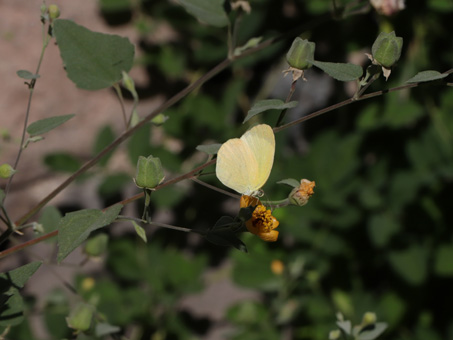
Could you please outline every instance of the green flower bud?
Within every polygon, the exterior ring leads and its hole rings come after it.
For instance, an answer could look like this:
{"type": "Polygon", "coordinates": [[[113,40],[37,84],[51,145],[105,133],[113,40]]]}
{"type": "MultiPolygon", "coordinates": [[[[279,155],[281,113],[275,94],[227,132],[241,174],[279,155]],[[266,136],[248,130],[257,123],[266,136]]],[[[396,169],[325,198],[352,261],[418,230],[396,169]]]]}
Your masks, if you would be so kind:
{"type": "Polygon", "coordinates": [[[396,36],[394,31],[390,33],[383,32],[379,34],[372,47],[372,56],[375,62],[380,65],[386,68],[390,68],[400,59],[403,42],[403,38],[396,36]]]}
{"type": "Polygon", "coordinates": [[[122,71],[122,79],[123,85],[128,91],[132,93],[136,93],[134,80],[130,77],[128,73],[124,71],[122,71]]]}
{"type": "Polygon", "coordinates": [[[377,317],[375,313],[373,312],[366,312],[363,316],[361,326],[364,327],[368,326],[369,325],[375,324],[377,320],[377,317]]]}
{"type": "Polygon", "coordinates": [[[86,254],[91,257],[98,257],[102,255],[106,251],[108,242],[108,235],[106,234],[97,234],[86,241],[84,249],[85,254],[86,254]]]}
{"type": "Polygon", "coordinates": [[[46,12],[47,8],[45,4],[42,4],[40,7],[41,15],[44,15],[46,12]]]}
{"type": "Polygon", "coordinates": [[[290,66],[297,69],[305,70],[311,67],[313,65],[309,62],[314,59],[315,43],[304,40],[298,37],[293,41],[293,42],[291,47],[286,56],[287,61],[290,66]]]}
{"type": "Polygon", "coordinates": [[[150,156],[146,158],[141,155],[138,160],[135,180],[135,184],[140,188],[153,189],[163,181],[165,177],[163,171],[160,159],[156,157],[150,156]]]}
{"type": "Polygon", "coordinates": [[[86,331],[90,329],[92,325],[95,310],[94,306],[84,303],[79,303],[70,313],[66,320],[69,327],[76,330],[81,331],[86,331]]]}
{"type": "Polygon", "coordinates": [[[33,222],[32,225],[33,231],[37,234],[44,234],[45,230],[42,224],[41,223],[33,222]]]}
{"type": "Polygon", "coordinates": [[[50,4],[52,5],[49,5],[48,10],[49,16],[51,20],[56,19],[60,16],[60,10],[58,6],[54,4],[50,4]]]}
{"type": "Polygon", "coordinates": [[[335,340],[339,339],[341,335],[341,331],[339,330],[333,330],[329,332],[329,340],[335,340]]]}
{"type": "Polygon", "coordinates": [[[170,117],[163,115],[165,114],[160,113],[152,119],[151,122],[153,125],[160,126],[164,124],[169,118],[170,117]]]}
{"type": "Polygon", "coordinates": [[[4,178],[5,179],[10,178],[13,174],[17,172],[17,171],[13,169],[10,165],[5,163],[0,166],[0,178],[4,178]]]}

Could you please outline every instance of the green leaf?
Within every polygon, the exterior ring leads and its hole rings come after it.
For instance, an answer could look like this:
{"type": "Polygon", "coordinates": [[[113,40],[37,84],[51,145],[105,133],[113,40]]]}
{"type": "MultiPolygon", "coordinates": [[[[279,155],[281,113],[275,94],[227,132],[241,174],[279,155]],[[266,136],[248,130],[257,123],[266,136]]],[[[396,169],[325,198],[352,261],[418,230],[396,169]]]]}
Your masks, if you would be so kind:
{"type": "Polygon", "coordinates": [[[208,241],[215,244],[223,246],[232,246],[241,251],[246,253],[247,251],[246,245],[238,238],[236,236],[232,229],[233,226],[239,224],[234,219],[228,216],[222,216],[216,223],[212,229],[205,236],[208,241]]]}
{"type": "Polygon", "coordinates": [[[338,321],[336,322],[337,326],[341,329],[348,335],[352,334],[351,333],[352,326],[351,325],[351,321],[349,320],[345,320],[341,321],[338,321]]]}
{"type": "MultiPolygon", "coordinates": [[[[378,313],[381,319],[385,319],[389,323],[390,327],[397,325],[401,320],[404,316],[406,311],[406,304],[403,299],[393,292],[390,292],[385,294],[379,298],[379,303],[377,307],[378,313]]],[[[410,303],[410,301],[407,302],[410,303]]]]}
{"type": "Polygon", "coordinates": [[[322,62],[313,60],[313,65],[319,68],[332,77],[337,80],[342,81],[352,81],[357,79],[361,77],[363,73],[363,69],[359,66],[354,64],[346,63],[338,63],[322,62]]]}
{"type": "Polygon", "coordinates": [[[377,338],[379,336],[385,331],[387,327],[387,323],[381,322],[379,322],[373,325],[373,329],[369,330],[365,330],[359,333],[356,339],[361,340],[373,340],[377,338]]]}
{"type": "Polygon", "coordinates": [[[194,16],[200,21],[213,26],[220,27],[225,27],[228,23],[228,18],[223,7],[224,0],[179,0],[179,2],[190,14],[194,16]]]}
{"type": "Polygon", "coordinates": [[[39,74],[35,74],[29,71],[25,70],[18,70],[16,73],[20,78],[27,79],[27,80],[32,79],[36,79],[40,77],[40,75],[39,74]]]}
{"type": "Polygon", "coordinates": [[[235,56],[238,56],[242,54],[242,52],[246,51],[248,49],[256,47],[261,41],[262,41],[263,37],[255,37],[248,40],[247,43],[242,46],[235,48],[234,53],[235,56]]]}
{"type": "Polygon", "coordinates": [[[28,279],[35,273],[37,269],[41,266],[42,262],[33,262],[5,273],[0,274],[0,326],[12,326],[20,324],[23,320],[23,316],[24,302],[18,290],[23,287],[28,279]]]}
{"type": "MultiPolygon", "coordinates": [[[[60,212],[56,207],[52,206],[46,206],[42,211],[41,215],[39,219],[39,223],[43,226],[44,233],[49,233],[57,229],[59,223],[62,217],[60,212]]],[[[46,241],[52,242],[54,241],[54,238],[51,239],[46,241]]]]}
{"type": "Polygon", "coordinates": [[[437,71],[429,70],[425,71],[423,71],[418,73],[413,77],[406,81],[406,83],[415,83],[432,81],[442,79],[448,76],[450,74],[441,73],[437,71]]]}
{"type": "Polygon", "coordinates": [[[83,242],[87,239],[91,232],[110,224],[116,219],[122,208],[122,204],[117,204],[102,212],[101,210],[91,209],[82,210],[66,214],[62,219],[59,227],[58,240],[59,249],[57,259],[60,262],[83,242]]]}
{"type": "Polygon", "coordinates": [[[277,184],[284,184],[294,188],[298,188],[300,186],[301,182],[295,179],[289,178],[288,179],[284,179],[277,182],[277,184]]]}
{"type": "Polygon", "coordinates": [[[296,107],[298,103],[297,101],[293,101],[286,103],[281,100],[277,99],[266,99],[268,100],[263,100],[256,102],[253,106],[248,112],[248,113],[243,122],[244,123],[251,119],[254,116],[262,112],[269,110],[274,110],[272,109],[279,110],[290,109],[296,107]]]}
{"type": "Polygon", "coordinates": [[[146,243],[147,243],[147,239],[146,232],[144,228],[134,221],[131,221],[133,225],[138,236],[146,243]]]}
{"type": "Polygon", "coordinates": [[[37,121],[32,123],[27,127],[27,131],[30,136],[35,136],[43,134],[55,128],[64,123],[75,116],[75,114],[70,114],[68,115],[56,116],[43,119],[37,121]]]}
{"type": "Polygon", "coordinates": [[[242,222],[246,222],[252,218],[254,210],[255,210],[256,206],[247,206],[249,207],[244,207],[240,209],[238,215],[238,219],[242,221],[242,222]]]}
{"type": "Polygon", "coordinates": [[[97,337],[103,337],[110,334],[119,332],[121,329],[120,327],[108,324],[109,323],[97,323],[95,327],[95,333],[97,337]]]}
{"type": "Polygon", "coordinates": [[[388,243],[393,235],[397,233],[401,229],[401,225],[392,216],[386,215],[375,215],[370,218],[368,224],[368,230],[369,236],[372,242],[377,247],[385,247],[388,243]]]}
{"type": "Polygon", "coordinates": [[[134,47],[128,39],[119,36],[93,32],[82,26],[78,25],[71,21],[59,19],[54,21],[54,32],[67,73],[69,78],[75,83],[77,87],[88,90],[96,90],[106,88],[111,86],[122,79],[122,71],[128,72],[131,69],[134,55],[134,47]]]}
{"type": "MultiPolygon", "coordinates": [[[[111,126],[107,125],[102,128],[101,128],[96,137],[96,139],[93,148],[93,153],[96,155],[115,140],[115,134],[111,126]]],[[[105,166],[110,158],[112,154],[112,151],[105,155],[99,160],[98,164],[101,166],[105,166]]]]}
{"type": "Polygon", "coordinates": [[[212,155],[217,154],[217,153],[220,148],[222,144],[210,144],[208,145],[198,145],[196,148],[196,150],[207,153],[208,155],[212,155]]]}
{"type": "Polygon", "coordinates": [[[44,137],[40,136],[37,136],[28,138],[27,139],[24,144],[23,148],[24,150],[27,146],[28,148],[28,144],[33,143],[39,142],[40,141],[44,139],[44,137]]]}
{"type": "Polygon", "coordinates": [[[414,245],[406,250],[392,252],[389,256],[390,263],[395,271],[404,279],[409,283],[414,285],[418,285],[422,284],[425,280],[427,276],[427,265],[428,255],[426,250],[423,246],[414,245]]]}
{"type": "Polygon", "coordinates": [[[439,247],[436,251],[435,261],[434,266],[434,270],[437,275],[442,276],[453,276],[453,261],[452,263],[453,255],[453,245],[444,245],[439,247]]]}
{"type": "Polygon", "coordinates": [[[0,298],[0,302],[2,307],[0,313],[0,326],[13,326],[21,324],[23,321],[24,317],[23,313],[24,309],[24,303],[23,299],[16,288],[12,287],[7,290],[1,293],[0,298]]]}
{"type": "Polygon", "coordinates": [[[36,261],[20,267],[5,273],[0,273],[0,292],[4,291],[4,290],[10,286],[13,286],[17,288],[23,288],[27,280],[35,273],[37,269],[41,266],[42,262],[36,261]]]}
{"type": "Polygon", "coordinates": [[[44,157],[44,162],[50,169],[54,171],[67,172],[74,172],[78,170],[81,166],[81,162],[73,156],[69,154],[65,153],[60,153],[58,152],[56,153],[49,154],[44,157]]]}

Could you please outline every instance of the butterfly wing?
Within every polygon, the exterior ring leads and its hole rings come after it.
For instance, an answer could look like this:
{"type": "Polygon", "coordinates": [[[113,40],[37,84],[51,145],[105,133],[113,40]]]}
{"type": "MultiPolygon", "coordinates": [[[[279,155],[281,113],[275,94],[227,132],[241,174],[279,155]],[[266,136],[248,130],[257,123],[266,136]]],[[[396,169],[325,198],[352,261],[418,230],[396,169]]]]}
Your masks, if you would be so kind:
{"type": "Polygon", "coordinates": [[[216,174],[219,180],[226,186],[242,194],[250,193],[252,174],[256,173],[258,169],[254,155],[248,145],[241,139],[231,139],[224,143],[219,150],[217,156],[216,174]]]}
{"type": "Polygon", "coordinates": [[[226,186],[242,194],[249,195],[253,195],[264,185],[268,178],[272,168],[275,150],[275,138],[271,127],[265,124],[261,124],[254,127],[248,131],[239,139],[233,139],[229,140],[222,145],[218,152],[217,159],[216,174],[220,181],[226,186]]]}
{"type": "Polygon", "coordinates": [[[275,150],[275,137],[272,128],[268,125],[264,124],[260,124],[247,131],[241,138],[247,145],[254,157],[257,168],[250,178],[250,189],[254,192],[260,189],[265,184],[269,177],[273,165],[275,150]]]}

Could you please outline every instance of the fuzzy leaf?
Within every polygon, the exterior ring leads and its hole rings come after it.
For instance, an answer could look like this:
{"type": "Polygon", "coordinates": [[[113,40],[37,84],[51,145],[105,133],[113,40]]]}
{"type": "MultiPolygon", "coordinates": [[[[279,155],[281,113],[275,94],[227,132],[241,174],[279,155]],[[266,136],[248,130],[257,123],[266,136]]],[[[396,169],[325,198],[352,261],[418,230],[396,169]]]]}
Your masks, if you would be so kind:
{"type": "Polygon", "coordinates": [[[206,234],[206,238],[208,241],[217,245],[226,246],[232,246],[241,251],[246,253],[247,251],[246,245],[238,238],[232,230],[231,227],[238,223],[232,218],[228,216],[222,216],[216,223],[212,229],[206,234]]]}
{"type": "Polygon", "coordinates": [[[406,83],[412,83],[425,82],[437,80],[442,79],[448,76],[448,74],[444,74],[437,71],[429,70],[427,71],[423,71],[418,73],[413,77],[406,81],[406,83]]]}
{"type": "Polygon", "coordinates": [[[288,179],[284,179],[280,181],[277,182],[277,184],[284,184],[290,186],[294,188],[298,188],[300,185],[300,181],[295,180],[295,179],[290,178],[288,179]]]}
{"type": "Polygon", "coordinates": [[[253,106],[248,112],[248,113],[243,122],[244,123],[251,119],[254,116],[262,112],[269,110],[279,110],[290,109],[296,107],[298,103],[297,101],[293,101],[286,103],[279,99],[266,99],[268,100],[263,100],[256,102],[253,106]]]}
{"type": "Polygon", "coordinates": [[[194,16],[200,21],[213,26],[220,27],[225,27],[228,23],[228,18],[223,7],[224,0],[177,0],[190,14],[194,16]]]}
{"type": "Polygon", "coordinates": [[[1,292],[10,285],[12,285],[17,288],[22,288],[26,282],[36,271],[40,267],[43,262],[33,262],[5,273],[0,274],[0,292],[1,292]]]}
{"type": "Polygon", "coordinates": [[[57,259],[60,262],[83,242],[87,239],[91,232],[110,224],[116,219],[122,208],[122,204],[117,204],[107,209],[104,213],[103,211],[94,209],[87,209],[69,213],[63,217],[60,223],[58,237],[58,243],[59,249],[57,259]]]}
{"type": "Polygon", "coordinates": [[[217,154],[217,153],[220,148],[222,144],[210,144],[208,145],[198,145],[196,148],[196,150],[207,153],[208,155],[212,155],[217,154]]]}
{"type": "Polygon", "coordinates": [[[43,134],[55,128],[64,123],[75,116],[75,114],[70,114],[68,115],[56,116],[43,119],[37,121],[30,124],[27,128],[27,132],[31,137],[43,134]]]}
{"type": "Polygon", "coordinates": [[[20,324],[24,318],[23,314],[24,306],[24,302],[22,297],[19,292],[19,289],[23,287],[26,282],[36,271],[42,263],[40,262],[33,262],[5,273],[0,274],[0,327],[13,326],[20,324]]]}
{"type": "Polygon", "coordinates": [[[133,225],[138,236],[146,243],[147,243],[147,239],[146,232],[144,228],[134,221],[131,221],[133,225]]]}
{"type": "Polygon", "coordinates": [[[356,338],[359,340],[373,340],[380,336],[385,330],[387,328],[387,324],[383,322],[379,322],[375,324],[374,325],[373,329],[361,331],[356,338]]]}
{"type": "Polygon", "coordinates": [[[40,77],[40,75],[39,74],[35,74],[29,71],[25,70],[18,70],[16,73],[20,78],[29,80],[32,79],[36,79],[40,77]]]}
{"type": "Polygon", "coordinates": [[[131,69],[134,55],[134,47],[127,38],[122,37],[115,35],[105,34],[91,31],[84,27],[76,24],[72,21],[59,19],[54,21],[54,30],[59,49],[69,78],[75,83],[77,87],[88,90],[96,90],[106,88],[111,86],[122,79],[122,71],[128,72],[131,69]]]}
{"type": "Polygon", "coordinates": [[[352,81],[357,79],[361,77],[363,73],[363,69],[359,66],[354,64],[346,63],[338,63],[322,62],[313,60],[313,65],[319,68],[332,77],[337,80],[342,81],[352,81]]]}

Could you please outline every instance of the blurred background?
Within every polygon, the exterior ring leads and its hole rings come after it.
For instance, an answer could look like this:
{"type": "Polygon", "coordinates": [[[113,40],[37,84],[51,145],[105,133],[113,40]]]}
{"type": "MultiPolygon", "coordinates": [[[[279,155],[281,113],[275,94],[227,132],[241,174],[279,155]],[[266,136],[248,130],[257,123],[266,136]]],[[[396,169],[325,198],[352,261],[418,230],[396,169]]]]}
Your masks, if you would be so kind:
{"type": "MultiPolygon", "coordinates": [[[[270,200],[285,199],[291,189],[275,182],[287,178],[316,180],[315,194],[306,206],[276,209],[273,214],[280,221],[278,242],[269,244],[250,234],[241,235],[249,254],[211,244],[199,236],[147,226],[148,244],[141,241],[130,224],[117,224],[101,230],[99,235],[109,235],[106,250],[95,259],[87,259],[82,250],[73,253],[60,267],[55,265],[55,243],[45,243],[0,261],[1,271],[38,259],[47,261],[26,285],[27,321],[11,330],[10,339],[60,339],[72,336],[64,320],[76,301],[82,298],[94,304],[110,324],[121,327],[120,334],[130,339],[327,339],[340,312],[355,325],[361,323],[364,312],[372,312],[389,326],[382,338],[428,340],[453,339],[452,295],[453,261],[452,214],[453,190],[453,92],[442,80],[352,104],[278,133],[274,167],[264,190],[270,200]],[[68,282],[76,293],[66,288],[68,282]]],[[[161,126],[145,126],[110,156],[57,197],[41,214],[40,221],[51,224],[65,213],[84,208],[103,208],[141,192],[132,183],[138,155],[160,157],[168,179],[188,171],[204,162],[208,156],[194,149],[201,144],[220,143],[242,134],[250,125],[261,121],[274,126],[279,112],[266,112],[246,125],[240,124],[255,101],[270,98],[286,99],[292,81],[282,75],[287,66],[285,57],[294,36],[239,61],[164,113],[170,118],[161,126]]],[[[381,31],[393,31],[404,40],[402,56],[387,82],[381,76],[367,92],[396,87],[423,70],[446,71],[452,67],[453,0],[410,0],[400,12],[379,12],[366,1],[337,1],[358,9],[344,19],[331,19],[332,0],[250,0],[252,12],[242,17],[238,32],[238,46],[257,36],[269,38],[307,24],[301,37],[316,43],[315,59],[322,61],[369,64],[364,57],[381,31]]],[[[127,36],[136,47],[136,62],[131,72],[140,98],[139,113],[142,117],[224,59],[227,54],[227,29],[201,24],[174,1],[98,0],[58,1],[63,17],[95,31],[127,36]]],[[[56,45],[47,49],[31,110],[31,122],[53,115],[76,113],[76,117],[24,151],[7,206],[13,218],[19,218],[81,165],[122,132],[121,110],[113,90],[90,92],[77,89],[66,76],[56,45]]],[[[0,1],[1,161],[13,163],[18,147],[29,92],[15,72],[20,69],[34,71],[41,51],[40,1],[6,0],[0,1]]],[[[236,216],[240,202],[187,180],[154,193],[152,199],[152,220],[188,228],[209,228],[223,215],[236,216]]],[[[300,104],[285,115],[288,122],[353,96],[355,84],[336,81],[313,67],[304,74],[308,81],[299,83],[294,98],[300,104]]],[[[141,216],[143,201],[124,208],[122,215],[141,216]]],[[[201,179],[222,188],[211,167],[201,179]]],[[[17,243],[34,236],[31,232],[14,239],[17,243]]],[[[79,335],[78,339],[98,339],[79,335]]]]}

